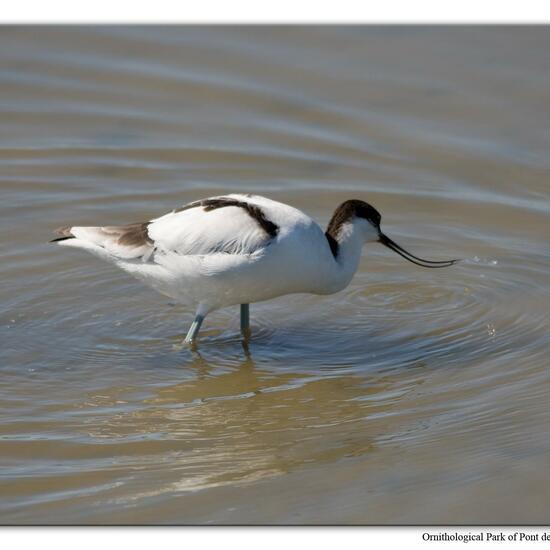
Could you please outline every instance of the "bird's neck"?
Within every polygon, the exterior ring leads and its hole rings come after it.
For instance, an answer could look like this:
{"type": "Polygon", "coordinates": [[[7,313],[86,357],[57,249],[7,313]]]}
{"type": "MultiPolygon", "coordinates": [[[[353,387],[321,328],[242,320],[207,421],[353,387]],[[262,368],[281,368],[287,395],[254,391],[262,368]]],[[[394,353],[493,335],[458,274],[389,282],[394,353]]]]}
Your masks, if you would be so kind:
{"type": "Polygon", "coordinates": [[[329,285],[333,292],[341,290],[347,286],[353,277],[358,268],[361,256],[362,247],[364,243],[364,237],[353,222],[351,220],[340,225],[335,232],[330,225],[325,234],[333,257],[330,270],[329,285]]]}

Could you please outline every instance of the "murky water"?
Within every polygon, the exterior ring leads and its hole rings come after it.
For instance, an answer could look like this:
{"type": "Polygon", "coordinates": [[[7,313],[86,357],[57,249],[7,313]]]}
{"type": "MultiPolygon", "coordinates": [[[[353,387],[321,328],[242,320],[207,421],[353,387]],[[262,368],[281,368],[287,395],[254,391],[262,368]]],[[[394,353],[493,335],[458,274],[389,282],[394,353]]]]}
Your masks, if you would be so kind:
{"type": "Polygon", "coordinates": [[[298,27],[290,28],[92,27],[0,28],[1,313],[0,318],[0,522],[7,523],[404,523],[548,522],[550,518],[550,362],[550,55],[550,28],[298,27]],[[98,225],[146,220],[190,200],[232,191],[255,192],[295,205],[326,224],[336,204],[351,197],[370,201],[383,213],[386,232],[418,255],[434,258],[461,257],[466,261],[447,270],[424,270],[377,245],[367,246],[358,274],[346,291],[327,297],[297,295],[251,306],[253,337],[248,353],[241,345],[237,308],[219,311],[208,318],[197,354],[179,346],[193,315],[91,255],[47,244],[53,228],[63,224],[98,225]]]}

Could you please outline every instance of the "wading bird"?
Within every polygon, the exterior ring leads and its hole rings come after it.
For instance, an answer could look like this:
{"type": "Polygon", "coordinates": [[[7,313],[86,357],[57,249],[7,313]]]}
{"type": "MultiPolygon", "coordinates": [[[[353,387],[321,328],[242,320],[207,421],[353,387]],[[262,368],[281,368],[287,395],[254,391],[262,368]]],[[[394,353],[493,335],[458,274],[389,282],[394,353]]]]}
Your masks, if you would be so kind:
{"type": "Polygon", "coordinates": [[[325,231],[311,218],[296,208],[256,195],[230,194],[192,202],[148,222],[116,226],[92,227],[63,227],[55,230],[60,237],[52,241],[60,245],[84,249],[116,265],[166,296],[196,308],[196,315],[184,341],[188,343],[195,341],[203,320],[209,312],[223,307],[240,304],[241,329],[247,337],[249,330],[249,304],[292,293],[332,294],[346,288],[358,268],[362,247],[365,243],[380,242],[409,261],[424,267],[437,268],[450,266],[459,260],[433,261],[422,259],[408,252],[385,235],[380,229],[381,215],[374,207],[360,200],[347,200],[337,207],[325,231]]]}

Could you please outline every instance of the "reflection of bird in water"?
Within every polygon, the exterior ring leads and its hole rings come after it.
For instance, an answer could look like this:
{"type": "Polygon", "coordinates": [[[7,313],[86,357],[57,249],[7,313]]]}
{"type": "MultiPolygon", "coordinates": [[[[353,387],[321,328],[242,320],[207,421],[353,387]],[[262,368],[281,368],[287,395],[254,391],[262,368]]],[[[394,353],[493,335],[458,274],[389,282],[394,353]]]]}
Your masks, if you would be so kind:
{"type": "Polygon", "coordinates": [[[61,245],[85,249],[114,264],[176,301],[196,307],[196,315],[185,342],[194,342],[205,317],[209,312],[223,307],[241,304],[241,328],[246,336],[249,331],[249,304],[292,293],[332,294],[341,290],[349,284],[358,267],[363,243],[380,242],[413,263],[426,267],[434,268],[451,266],[457,260],[439,261],[423,260],[406,251],[381,232],[381,216],[375,208],[361,200],[347,200],[336,209],[325,232],[311,217],[292,207],[257,195],[232,194],[193,202],[149,222],[118,226],[92,227],[64,227],[57,230],[60,237],[53,240],[61,245]]]}
{"type": "MultiPolygon", "coordinates": [[[[235,360],[221,369],[217,360],[211,363],[197,351],[184,368],[191,376],[171,384],[157,387],[147,401],[147,406],[140,414],[140,425],[145,425],[157,435],[162,425],[162,439],[169,442],[170,447],[182,452],[172,453],[174,477],[179,477],[178,490],[252,481],[292,472],[307,463],[311,465],[336,464],[343,458],[370,455],[377,446],[377,440],[386,428],[403,430],[403,426],[398,419],[399,406],[391,397],[405,389],[409,390],[422,383],[422,377],[405,370],[390,374],[364,375],[360,384],[355,373],[328,377],[307,374],[254,363],[253,359],[235,360]]],[[[126,426],[127,420],[123,417],[119,421],[126,426]]],[[[135,418],[135,411],[125,413],[135,418]]]]}

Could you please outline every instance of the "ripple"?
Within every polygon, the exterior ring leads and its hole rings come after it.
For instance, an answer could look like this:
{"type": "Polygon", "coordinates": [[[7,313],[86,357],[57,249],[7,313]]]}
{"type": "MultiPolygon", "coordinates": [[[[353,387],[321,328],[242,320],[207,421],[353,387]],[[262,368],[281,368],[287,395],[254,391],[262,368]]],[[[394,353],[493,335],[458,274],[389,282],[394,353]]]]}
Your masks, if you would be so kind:
{"type": "MultiPolygon", "coordinates": [[[[0,102],[4,131],[0,140],[0,180],[4,190],[0,328],[2,433],[0,451],[6,459],[6,521],[180,521],[250,520],[269,504],[273,518],[323,520],[323,498],[331,503],[327,522],[371,519],[433,523],[443,511],[503,502],[507,507],[543,502],[548,490],[541,464],[548,453],[548,328],[550,324],[550,255],[548,249],[547,131],[541,125],[548,89],[541,63],[547,48],[525,49],[533,29],[510,47],[509,33],[483,40],[481,34],[456,30],[334,29],[93,28],[10,29],[1,35],[3,92],[0,102]],[[171,303],[89,255],[46,245],[51,229],[71,220],[104,224],[146,219],[196,198],[231,190],[262,193],[297,206],[325,224],[337,202],[354,197],[370,201],[384,213],[384,231],[421,256],[465,258],[448,270],[423,270],[373,246],[365,246],[365,257],[350,287],[333,296],[290,296],[251,306],[252,340],[242,344],[237,307],[209,314],[197,350],[181,345],[194,312],[171,303]],[[431,515],[415,517],[408,495],[438,504],[421,508],[431,515]],[[484,494],[465,498],[470,479],[483,484],[484,494]],[[519,485],[513,485],[517,464],[524,465],[519,485]],[[342,495],[343,506],[334,506],[334,495],[342,495]],[[509,486],[514,498],[498,492],[509,486]]],[[[442,518],[441,523],[465,517],[462,510],[442,518]]]]}

